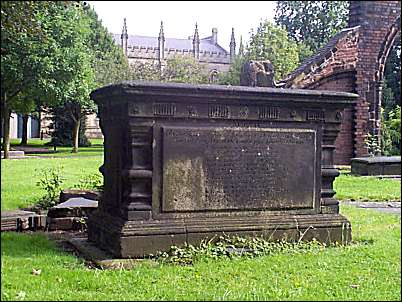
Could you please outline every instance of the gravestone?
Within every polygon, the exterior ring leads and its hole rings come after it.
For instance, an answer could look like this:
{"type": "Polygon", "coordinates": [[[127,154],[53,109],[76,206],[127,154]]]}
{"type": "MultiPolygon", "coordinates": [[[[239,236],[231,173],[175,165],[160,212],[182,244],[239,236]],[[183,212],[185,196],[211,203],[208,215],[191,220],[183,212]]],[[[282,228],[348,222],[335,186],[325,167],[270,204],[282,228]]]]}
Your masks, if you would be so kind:
{"type": "Polygon", "coordinates": [[[366,157],[354,158],[351,161],[351,173],[355,175],[368,176],[385,176],[385,175],[394,177],[401,176],[401,156],[374,156],[370,157],[366,157]]]}
{"type": "Polygon", "coordinates": [[[88,217],[88,239],[119,258],[140,257],[169,249],[171,245],[196,244],[217,234],[261,236],[271,239],[310,240],[315,237],[318,241],[348,243],[351,238],[351,223],[339,213],[339,208],[332,185],[339,172],[333,165],[334,142],[338,133],[343,109],[354,104],[357,95],[338,92],[232,86],[171,84],[135,81],[104,87],[92,92],[91,96],[99,106],[100,124],[104,137],[104,163],[100,170],[104,176],[104,191],[97,210],[88,217]]]}

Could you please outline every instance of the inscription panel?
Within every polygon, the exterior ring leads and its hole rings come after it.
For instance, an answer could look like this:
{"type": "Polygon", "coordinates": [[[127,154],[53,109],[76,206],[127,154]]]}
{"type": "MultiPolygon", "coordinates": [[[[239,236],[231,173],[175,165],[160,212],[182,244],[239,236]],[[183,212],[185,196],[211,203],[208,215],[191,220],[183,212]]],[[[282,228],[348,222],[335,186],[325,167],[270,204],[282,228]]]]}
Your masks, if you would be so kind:
{"type": "Polygon", "coordinates": [[[318,148],[315,130],[307,129],[225,127],[219,128],[204,128],[162,127],[162,212],[187,211],[248,210],[281,210],[314,208],[317,189],[316,157],[318,148]]]}

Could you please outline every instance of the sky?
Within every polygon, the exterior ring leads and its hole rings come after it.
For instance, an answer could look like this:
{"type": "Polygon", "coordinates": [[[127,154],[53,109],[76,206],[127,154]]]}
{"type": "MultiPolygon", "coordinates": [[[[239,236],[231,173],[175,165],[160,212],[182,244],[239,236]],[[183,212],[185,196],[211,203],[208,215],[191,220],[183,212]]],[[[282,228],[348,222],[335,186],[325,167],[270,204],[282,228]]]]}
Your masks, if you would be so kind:
{"type": "Polygon", "coordinates": [[[163,21],[164,27],[165,38],[180,38],[185,39],[194,34],[195,24],[197,21],[200,39],[211,35],[213,26],[218,29],[218,44],[229,51],[229,46],[232,27],[234,28],[236,43],[236,50],[238,49],[241,35],[244,46],[248,41],[250,29],[256,29],[261,21],[266,19],[273,22],[275,6],[275,1],[87,1],[95,10],[104,25],[111,33],[120,34],[122,30],[123,23],[123,19],[126,18],[128,34],[135,35],[151,36],[158,37],[160,26],[160,22],[163,21]]]}

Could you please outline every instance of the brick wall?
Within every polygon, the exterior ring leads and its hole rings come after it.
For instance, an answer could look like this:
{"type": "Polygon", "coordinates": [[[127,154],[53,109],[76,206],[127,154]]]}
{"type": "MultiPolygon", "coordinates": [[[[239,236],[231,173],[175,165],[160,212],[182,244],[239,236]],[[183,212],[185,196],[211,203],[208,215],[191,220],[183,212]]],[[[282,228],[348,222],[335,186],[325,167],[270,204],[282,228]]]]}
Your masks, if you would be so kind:
{"type": "MultiPolygon", "coordinates": [[[[354,108],[346,108],[342,114],[342,121],[340,131],[335,142],[334,163],[338,165],[346,165],[350,164],[350,161],[354,156],[353,144],[354,140],[354,108]]],[[[315,83],[308,89],[341,91],[348,92],[355,92],[355,75],[353,71],[338,73],[325,78],[320,81],[315,83]]]]}
{"type": "Polygon", "coordinates": [[[294,88],[343,91],[357,93],[359,97],[355,107],[344,112],[342,122],[341,131],[336,141],[335,164],[348,164],[352,157],[369,155],[364,141],[367,134],[372,133],[380,139],[380,126],[381,88],[385,62],[397,34],[400,30],[400,21],[401,3],[397,1],[350,1],[350,8],[348,28],[340,32],[332,39],[309,60],[290,74],[288,78],[283,80],[287,87],[294,88]]]}
{"type": "MultiPolygon", "coordinates": [[[[354,147],[356,156],[362,156],[367,155],[367,149],[364,143],[364,139],[368,132],[379,134],[380,105],[381,105],[379,92],[377,88],[381,77],[376,76],[380,67],[380,58],[389,51],[389,47],[392,46],[395,35],[390,35],[398,17],[400,18],[401,4],[399,1],[351,1],[350,6],[349,23],[349,27],[360,25],[360,36],[358,44],[358,61],[356,67],[356,91],[360,96],[357,104],[355,108],[355,138],[354,147]],[[385,44],[389,45],[384,49],[385,44]],[[385,41],[390,39],[393,41],[385,41]]],[[[398,21],[396,26],[400,26],[398,21]]]]}

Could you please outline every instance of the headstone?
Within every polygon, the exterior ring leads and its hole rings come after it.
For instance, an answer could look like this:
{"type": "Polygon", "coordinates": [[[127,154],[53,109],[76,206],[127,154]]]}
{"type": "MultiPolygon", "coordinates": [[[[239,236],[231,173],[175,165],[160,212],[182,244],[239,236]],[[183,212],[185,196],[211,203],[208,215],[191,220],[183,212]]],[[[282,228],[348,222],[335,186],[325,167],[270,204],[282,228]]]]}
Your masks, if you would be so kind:
{"type": "Polygon", "coordinates": [[[357,175],[368,176],[381,176],[388,175],[397,177],[397,176],[401,177],[401,156],[372,156],[374,157],[369,157],[353,158],[351,161],[351,174],[357,175]]]}
{"type": "Polygon", "coordinates": [[[100,170],[104,176],[104,190],[97,210],[90,215],[88,221],[88,240],[119,258],[140,257],[169,249],[171,245],[196,244],[202,240],[222,233],[243,236],[261,236],[272,239],[307,240],[314,238],[320,241],[347,243],[351,238],[351,223],[340,214],[338,201],[334,198],[333,181],[340,174],[333,164],[334,143],[340,128],[341,114],[344,108],[351,106],[356,98],[355,94],[337,92],[227,86],[152,83],[137,81],[103,87],[90,94],[99,106],[100,124],[105,139],[104,163],[100,170]]]}
{"type": "Polygon", "coordinates": [[[98,201],[84,198],[82,197],[78,197],[76,198],[72,198],[49,209],[47,216],[47,229],[51,231],[54,230],[79,230],[84,228],[84,223],[89,214],[93,211],[98,207],[98,201]]]}

